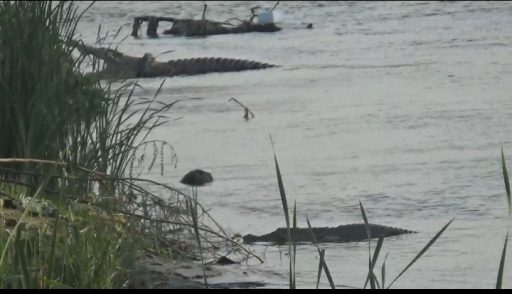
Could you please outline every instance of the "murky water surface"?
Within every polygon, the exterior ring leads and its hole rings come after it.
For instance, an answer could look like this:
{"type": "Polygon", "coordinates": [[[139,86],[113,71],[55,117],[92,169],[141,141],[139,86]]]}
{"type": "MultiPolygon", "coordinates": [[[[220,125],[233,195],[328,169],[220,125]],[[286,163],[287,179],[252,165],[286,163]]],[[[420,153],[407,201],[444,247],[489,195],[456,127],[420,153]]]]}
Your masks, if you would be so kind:
{"type": "MultiPolygon", "coordinates": [[[[284,1],[276,8],[276,20],[283,30],[277,33],[259,33],[191,38],[164,36],[157,40],[128,38],[118,45],[121,52],[141,56],[147,51],[156,55],[174,49],[157,60],[194,57],[227,57],[248,59],[281,65],[276,69],[172,78],[166,80],[159,99],[170,103],[178,98],[203,97],[176,105],[169,114],[172,121],[153,136],[171,142],[178,155],[178,168],[167,166],[165,178],[155,172],[144,175],[184,189],[179,180],[189,170],[199,168],[212,172],[214,184],[199,189],[199,197],[211,214],[231,232],[263,234],[285,225],[278,189],[269,134],[273,137],[289,202],[297,202],[300,226],[305,226],[306,213],[314,226],[334,226],[362,221],[357,201],[363,201],[371,222],[416,230],[420,233],[385,240],[383,253],[390,252],[386,265],[387,282],[398,274],[438,230],[454,216],[455,221],[427,254],[392,286],[399,288],[494,288],[504,238],[509,224],[500,162],[500,145],[512,159],[512,34],[512,4],[508,2],[370,2],[284,1]],[[257,117],[249,122],[244,121],[242,108],[227,101],[230,97],[235,97],[251,108],[257,117]],[[313,23],[314,30],[305,29],[306,23],[313,23]]],[[[117,41],[130,34],[133,17],[147,14],[185,18],[201,18],[202,2],[135,2],[113,1],[96,3],[85,16],[78,31],[87,43],[94,43],[99,23],[111,36],[124,24],[117,41]]],[[[367,272],[367,243],[326,244],[326,258],[336,284],[362,287],[367,272]]],[[[288,262],[284,248],[253,246],[254,250],[266,258],[266,263],[246,269],[257,280],[266,280],[273,287],[287,287],[288,262]]],[[[234,16],[246,18],[254,5],[273,7],[274,1],[208,2],[207,18],[223,21],[234,16]]],[[[318,262],[316,247],[301,245],[298,249],[297,282],[299,287],[314,287],[318,262]]],[[[143,95],[152,96],[163,79],[142,79],[143,95]]],[[[512,277],[506,274],[504,286],[512,286],[512,277]]],[[[329,286],[323,276],[321,287],[329,286]]],[[[158,31],[168,28],[164,22],[158,31]]],[[[509,257],[506,267],[512,269],[509,257]]]]}

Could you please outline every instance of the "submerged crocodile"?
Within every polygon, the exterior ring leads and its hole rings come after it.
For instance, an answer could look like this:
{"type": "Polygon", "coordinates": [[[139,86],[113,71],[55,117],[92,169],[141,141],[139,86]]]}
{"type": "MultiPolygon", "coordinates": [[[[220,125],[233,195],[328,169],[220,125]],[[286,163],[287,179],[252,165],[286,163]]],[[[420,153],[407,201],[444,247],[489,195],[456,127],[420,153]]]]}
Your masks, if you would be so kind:
{"type": "MultiPolygon", "coordinates": [[[[321,227],[312,229],[317,243],[336,243],[355,242],[367,240],[368,238],[365,223],[361,224],[357,224],[341,225],[337,227],[321,227]]],[[[257,236],[249,234],[244,236],[243,239],[244,243],[264,242],[268,242],[280,244],[284,244],[288,242],[287,228],[278,228],[278,229],[268,234],[257,236]]],[[[417,233],[413,231],[392,227],[373,224],[369,224],[371,238],[388,237],[404,234],[417,233]]],[[[296,242],[312,242],[312,236],[309,228],[298,228],[294,230],[291,229],[292,240],[296,242]]]]}
{"type": "Polygon", "coordinates": [[[190,58],[186,59],[170,60],[166,62],[158,62],[152,54],[147,53],[140,57],[135,57],[126,55],[116,50],[98,47],[92,47],[76,41],[70,41],[70,45],[75,47],[85,55],[91,55],[104,61],[105,65],[104,69],[93,74],[100,79],[124,79],[146,77],[170,77],[184,75],[195,75],[216,72],[227,72],[262,69],[276,67],[275,65],[248,60],[228,58],[190,58]]]}

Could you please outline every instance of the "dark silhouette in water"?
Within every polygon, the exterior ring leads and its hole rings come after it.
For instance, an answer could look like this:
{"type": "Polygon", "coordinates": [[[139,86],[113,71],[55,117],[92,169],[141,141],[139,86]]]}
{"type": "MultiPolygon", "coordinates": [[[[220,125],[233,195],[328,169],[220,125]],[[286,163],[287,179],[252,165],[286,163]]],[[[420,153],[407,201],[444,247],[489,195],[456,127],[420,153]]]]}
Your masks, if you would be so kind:
{"type": "MultiPolygon", "coordinates": [[[[249,20],[242,20],[235,17],[222,22],[205,19],[207,4],[203,4],[203,11],[201,19],[180,19],[172,17],[140,16],[134,18],[133,26],[131,35],[138,38],[138,32],[143,22],[148,21],[147,32],[147,36],[151,38],[158,38],[157,29],[160,21],[172,22],[172,27],[164,31],[163,34],[183,36],[203,36],[223,34],[233,34],[255,32],[277,32],[282,29],[273,23],[254,23],[253,20],[257,15],[256,10],[260,8],[259,5],[250,9],[251,15],[249,20]],[[237,20],[240,22],[237,26],[231,23],[232,20],[237,20]]],[[[277,1],[271,12],[277,7],[280,1],[277,1]]]]}
{"type": "Polygon", "coordinates": [[[102,70],[93,74],[100,79],[124,79],[144,77],[160,77],[165,76],[170,77],[184,75],[194,75],[218,72],[229,72],[270,68],[276,66],[269,64],[246,60],[226,58],[195,58],[172,60],[165,62],[158,62],[152,54],[147,53],[142,57],[137,57],[126,55],[116,50],[105,48],[88,46],[80,42],[72,40],[69,44],[75,47],[84,55],[91,55],[104,61],[106,67],[102,70]]]}
{"type": "MultiPolygon", "coordinates": [[[[312,228],[314,234],[316,239],[317,243],[334,243],[357,242],[367,240],[368,238],[365,224],[350,224],[348,225],[341,225],[337,227],[324,227],[312,228]]],[[[244,243],[265,242],[269,242],[279,244],[284,244],[288,242],[287,229],[285,228],[278,228],[278,229],[268,234],[257,236],[249,234],[244,236],[243,239],[244,243]]],[[[372,238],[387,237],[405,234],[414,233],[416,232],[403,229],[373,224],[369,224],[370,234],[372,238]]],[[[312,236],[309,228],[298,228],[294,231],[291,227],[291,232],[292,240],[296,242],[312,242],[312,236]]]]}
{"type": "Polygon", "coordinates": [[[211,174],[202,170],[198,169],[197,169],[187,173],[181,180],[180,182],[187,185],[192,186],[202,186],[213,181],[213,178],[211,174]]]}
{"type": "Polygon", "coordinates": [[[249,20],[241,20],[236,17],[224,22],[212,21],[205,18],[205,14],[207,5],[204,3],[204,7],[202,19],[181,19],[170,17],[144,16],[139,16],[134,18],[131,36],[138,38],[138,33],[144,21],[148,22],[146,34],[151,38],[157,38],[158,36],[157,29],[160,21],[172,22],[171,28],[163,31],[163,34],[179,36],[203,36],[225,34],[234,34],[256,32],[277,32],[282,29],[275,24],[271,23],[260,24],[251,22],[253,17],[249,20]],[[236,25],[229,23],[233,20],[238,20],[240,23],[236,25]]]}
{"type": "Polygon", "coordinates": [[[254,118],[255,116],[253,112],[251,110],[236,99],[235,98],[231,98],[227,101],[233,101],[237,103],[244,108],[244,114],[243,118],[247,121],[249,120],[249,115],[251,115],[251,118],[254,118]]]}

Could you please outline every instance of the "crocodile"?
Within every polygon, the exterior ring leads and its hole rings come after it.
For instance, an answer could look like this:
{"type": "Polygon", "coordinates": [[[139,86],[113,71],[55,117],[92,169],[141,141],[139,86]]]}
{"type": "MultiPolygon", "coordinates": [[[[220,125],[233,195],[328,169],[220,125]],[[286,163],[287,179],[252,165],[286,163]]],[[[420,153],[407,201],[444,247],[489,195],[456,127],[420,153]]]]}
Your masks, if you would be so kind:
{"type": "Polygon", "coordinates": [[[76,48],[84,55],[91,55],[104,61],[105,65],[104,69],[93,74],[100,79],[118,79],[141,78],[166,77],[171,77],[185,75],[196,75],[217,72],[229,72],[270,68],[277,66],[271,64],[242,59],[205,57],[170,60],[166,62],[158,62],[154,56],[150,53],[146,53],[141,57],[128,56],[114,49],[89,46],[74,40],[69,44],[76,48]]]}
{"type": "MultiPolygon", "coordinates": [[[[322,227],[312,228],[317,243],[337,243],[356,242],[363,241],[368,239],[366,226],[363,222],[359,224],[355,224],[341,225],[337,227],[322,227]]],[[[284,244],[288,242],[287,228],[278,228],[278,229],[268,234],[257,236],[250,234],[243,236],[243,241],[248,244],[256,242],[267,242],[279,244],[284,244]]],[[[405,234],[416,233],[416,232],[404,229],[380,225],[374,224],[369,224],[370,234],[371,238],[387,237],[405,234]]],[[[312,236],[310,228],[296,228],[295,230],[291,228],[292,241],[299,242],[312,242],[312,236]]]]}

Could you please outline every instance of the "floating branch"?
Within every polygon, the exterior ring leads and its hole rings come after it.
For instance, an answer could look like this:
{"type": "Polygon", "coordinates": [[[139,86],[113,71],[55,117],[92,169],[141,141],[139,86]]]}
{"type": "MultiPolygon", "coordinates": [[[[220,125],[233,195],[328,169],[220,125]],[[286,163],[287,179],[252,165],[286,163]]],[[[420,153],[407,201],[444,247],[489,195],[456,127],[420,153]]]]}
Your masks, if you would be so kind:
{"type": "MultiPolygon", "coordinates": [[[[253,23],[253,20],[256,15],[255,10],[259,8],[259,5],[250,9],[251,15],[248,20],[240,20],[241,24],[234,26],[226,21],[222,22],[214,21],[206,19],[205,16],[207,8],[207,4],[204,4],[202,18],[198,20],[192,19],[180,19],[169,17],[145,16],[134,17],[132,33],[132,37],[138,37],[138,32],[143,22],[148,22],[146,33],[148,37],[153,38],[158,37],[157,29],[160,21],[164,21],[173,23],[171,28],[164,31],[163,34],[166,34],[182,36],[201,36],[223,34],[258,32],[276,32],[282,29],[273,23],[261,24],[253,23]]],[[[272,10],[273,11],[279,2],[278,1],[272,10]]],[[[230,18],[234,20],[238,18],[230,18]]]]}
{"type": "Polygon", "coordinates": [[[244,108],[244,119],[248,121],[249,119],[249,113],[251,116],[251,118],[254,118],[255,116],[253,112],[247,107],[236,99],[235,98],[231,98],[227,101],[233,101],[237,103],[242,107],[244,108]]]}

